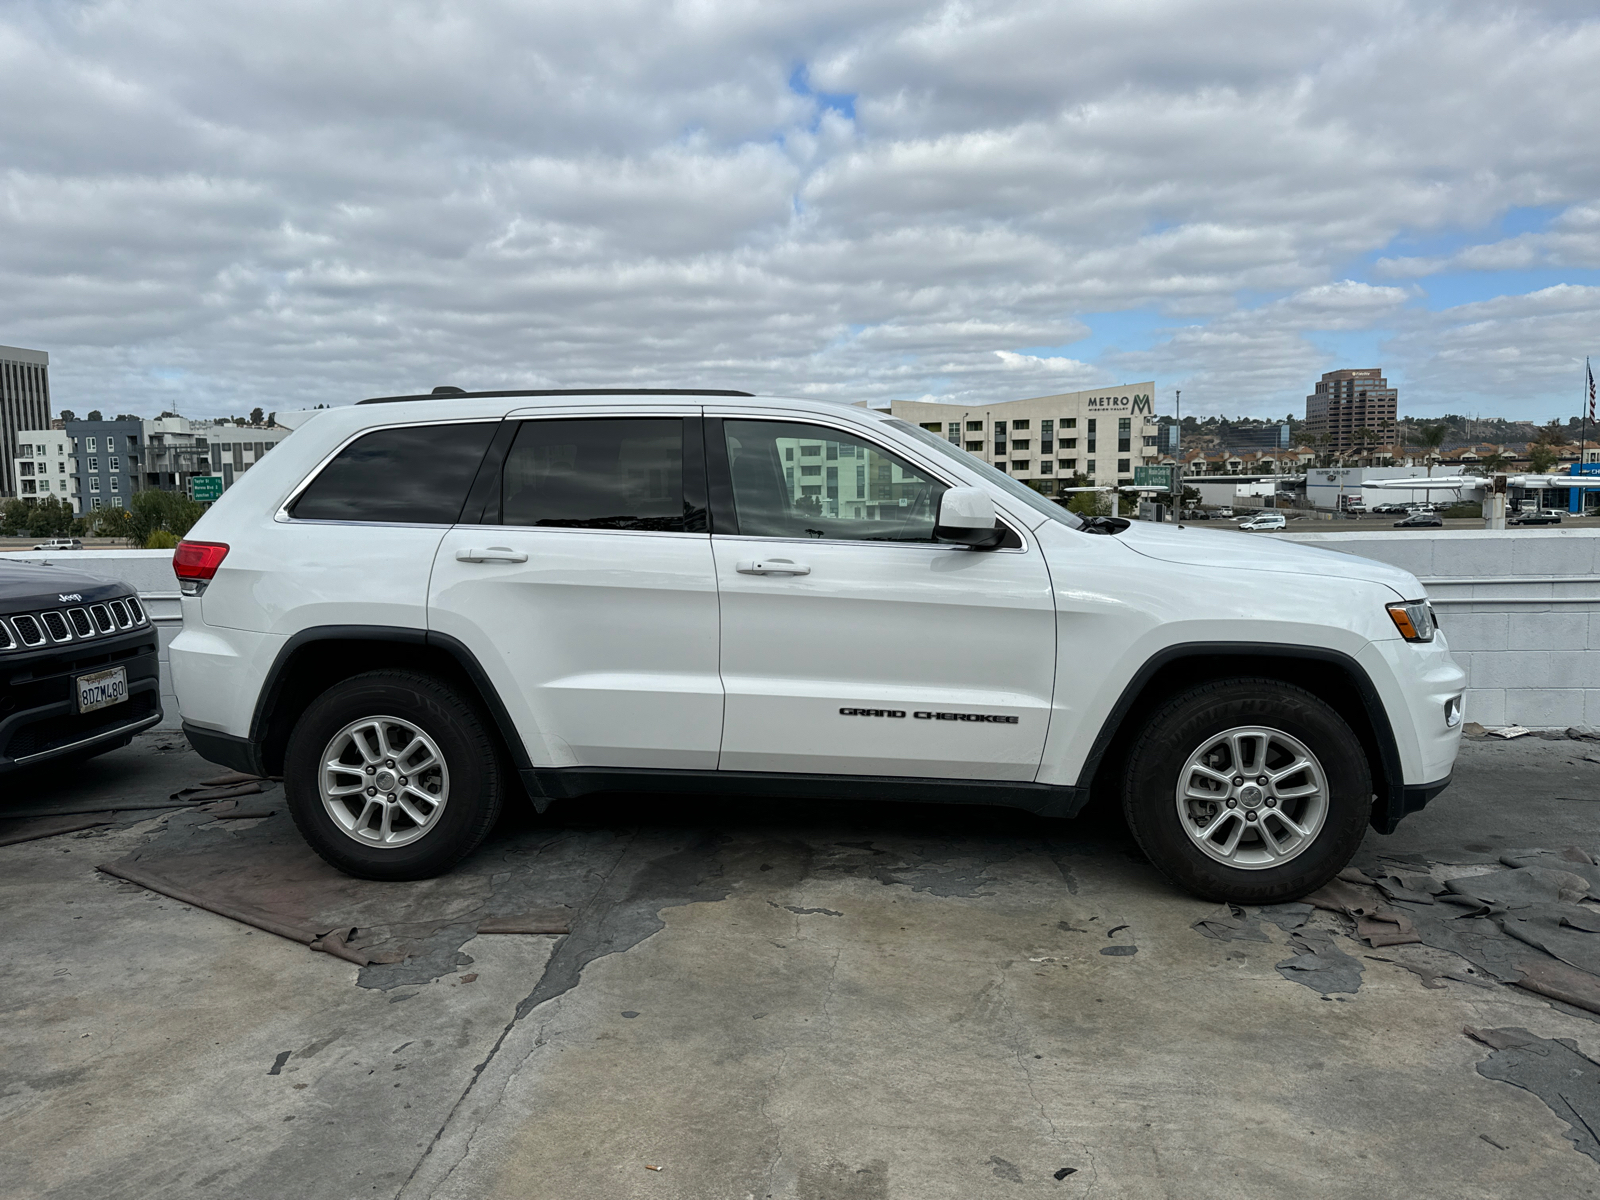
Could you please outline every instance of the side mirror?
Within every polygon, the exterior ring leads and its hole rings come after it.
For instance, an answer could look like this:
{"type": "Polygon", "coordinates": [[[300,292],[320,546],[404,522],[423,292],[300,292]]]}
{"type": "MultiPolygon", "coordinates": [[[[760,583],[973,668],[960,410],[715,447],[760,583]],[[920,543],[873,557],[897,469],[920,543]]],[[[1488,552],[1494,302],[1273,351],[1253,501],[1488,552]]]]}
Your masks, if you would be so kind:
{"type": "Polygon", "coordinates": [[[1005,528],[998,523],[993,501],[986,491],[972,487],[952,487],[941,493],[933,536],[937,541],[965,545],[978,549],[993,549],[1001,544],[1005,536],[1005,528]]]}

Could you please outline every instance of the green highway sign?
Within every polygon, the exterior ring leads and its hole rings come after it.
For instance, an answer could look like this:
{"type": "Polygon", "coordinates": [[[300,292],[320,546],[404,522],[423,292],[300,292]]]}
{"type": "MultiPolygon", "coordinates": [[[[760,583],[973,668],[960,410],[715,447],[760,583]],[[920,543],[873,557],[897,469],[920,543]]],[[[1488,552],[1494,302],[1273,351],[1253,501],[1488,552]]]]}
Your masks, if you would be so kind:
{"type": "Polygon", "coordinates": [[[1134,471],[1134,482],[1136,487],[1157,487],[1170,490],[1172,485],[1172,467],[1164,465],[1156,466],[1135,466],[1134,471]]]}
{"type": "Polygon", "coordinates": [[[212,474],[208,475],[196,475],[191,478],[190,485],[192,499],[198,502],[205,503],[213,502],[220,498],[223,491],[223,478],[219,475],[212,474]]]}

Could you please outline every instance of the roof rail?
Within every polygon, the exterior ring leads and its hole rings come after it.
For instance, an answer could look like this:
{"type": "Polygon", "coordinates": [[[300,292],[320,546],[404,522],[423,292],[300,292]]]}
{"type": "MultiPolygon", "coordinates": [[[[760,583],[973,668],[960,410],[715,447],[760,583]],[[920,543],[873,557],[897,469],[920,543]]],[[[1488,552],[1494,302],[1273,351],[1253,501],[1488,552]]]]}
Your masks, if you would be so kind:
{"type": "Polygon", "coordinates": [[[357,403],[366,404],[443,399],[510,397],[597,396],[625,396],[629,395],[672,396],[753,397],[753,393],[733,390],[624,388],[547,390],[498,390],[470,392],[451,387],[438,387],[430,394],[404,395],[368,398],[357,403]]]}

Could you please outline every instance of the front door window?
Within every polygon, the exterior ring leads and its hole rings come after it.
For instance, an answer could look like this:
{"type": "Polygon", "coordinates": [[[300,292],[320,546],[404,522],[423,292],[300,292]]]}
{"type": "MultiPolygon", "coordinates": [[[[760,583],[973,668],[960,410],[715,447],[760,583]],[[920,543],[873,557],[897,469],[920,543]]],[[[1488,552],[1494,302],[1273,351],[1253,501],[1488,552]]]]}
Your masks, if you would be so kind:
{"type": "Polygon", "coordinates": [[[846,541],[933,542],[934,521],[944,484],[875,445],[835,429],[796,422],[729,420],[724,425],[738,532],[744,536],[846,541]]]}

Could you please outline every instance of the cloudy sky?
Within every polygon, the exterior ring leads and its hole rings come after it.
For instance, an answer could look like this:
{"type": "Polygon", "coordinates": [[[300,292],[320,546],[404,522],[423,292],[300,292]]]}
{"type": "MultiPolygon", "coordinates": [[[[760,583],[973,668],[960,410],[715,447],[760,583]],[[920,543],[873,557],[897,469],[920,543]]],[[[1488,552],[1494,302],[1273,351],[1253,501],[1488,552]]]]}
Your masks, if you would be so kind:
{"type": "Polygon", "coordinates": [[[1161,412],[1181,386],[1185,412],[1297,414],[1316,375],[1339,366],[1384,365],[1408,413],[1474,412],[1540,419],[1577,413],[1584,354],[1600,354],[1600,29],[1593,3],[1439,4],[1360,0],[1324,6],[1268,0],[1043,0],[921,4],[915,0],[448,0],[286,0],[250,5],[204,0],[0,0],[0,343],[49,350],[58,406],[204,415],[306,406],[431,387],[712,386],[782,394],[993,401],[1154,377],[1161,412]]]}

